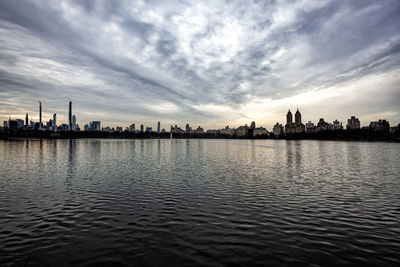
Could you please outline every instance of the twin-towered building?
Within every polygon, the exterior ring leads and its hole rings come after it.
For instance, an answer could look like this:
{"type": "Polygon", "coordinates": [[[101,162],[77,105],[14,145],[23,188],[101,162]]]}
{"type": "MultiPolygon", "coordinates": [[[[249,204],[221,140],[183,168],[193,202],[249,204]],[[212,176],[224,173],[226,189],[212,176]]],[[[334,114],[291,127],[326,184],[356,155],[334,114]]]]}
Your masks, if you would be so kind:
{"type": "MultiPolygon", "coordinates": [[[[309,133],[314,133],[322,131],[335,130],[342,130],[343,128],[342,123],[336,120],[331,123],[325,122],[323,118],[320,118],[319,122],[315,125],[310,121],[308,121],[305,126],[302,122],[302,117],[300,112],[297,108],[295,115],[295,120],[293,123],[293,117],[291,111],[289,110],[286,116],[286,124],[284,127],[282,124],[276,123],[273,128],[273,132],[275,136],[279,136],[283,134],[309,133]]],[[[353,116],[352,118],[348,120],[348,124],[347,128],[354,129],[358,129],[360,128],[359,124],[359,120],[353,116]]]]}
{"type": "Polygon", "coordinates": [[[287,120],[287,122],[285,126],[285,133],[288,134],[297,133],[301,133],[305,132],[305,125],[302,123],[301,114],[297,108],[297,110],[295,114],[295,121],[293,124],[293,119],[291,111],[289,110],[286,116],[287,120]]]}

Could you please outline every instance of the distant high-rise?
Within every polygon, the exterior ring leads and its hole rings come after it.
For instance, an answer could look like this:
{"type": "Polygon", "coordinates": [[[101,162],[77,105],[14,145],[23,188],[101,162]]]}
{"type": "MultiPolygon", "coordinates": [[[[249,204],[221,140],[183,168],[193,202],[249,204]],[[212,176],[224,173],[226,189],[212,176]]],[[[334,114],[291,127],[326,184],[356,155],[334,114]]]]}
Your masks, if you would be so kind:
{"type": "Polygon", "coordinates": [[[389,130],[390,128],[390,126],[389,121],[388,121],[385,119],[379,119],[379,121],[376,121],[370,122],[369,128],[376,131],[385,130],[389,130]]]}
{"type": "Polygon", "coordinates": [[[352,117],[349,120],[348,118],[348,122],[346,126],[346,129],[350,129],[352,130],[356,129],[360,129],[360,123],[359,119],[354,116],[350,116],[352,117]]]}
{"type": "Polygon", "coordinates": [[[52,127],[53,131],[56,131],[57,126],[56,121],[56,113],[54,113],[53,116],[52,127]]]}
{"type": "Polygon", "coordinates": [[[279,135],[283,134],[284,130],[284,128],[282,124],[279,124],[278,122],[274,125],[273,130],[273,132],[275,136],[279,136],[279,135]]]}
{"type": "Polygon", "coordinates": [[[290,112],[290,108],[287,114],[287,124],[285,125],[290,125],[290,127],[293,123],[292,113],[290,112]]]}
{"type": "Polygon", "coordinates": [[[28,118],[28,113],[26,113],[25,122],[25,126],[28,126],[29,123],[28,118]]]}
{"type": "Polygon", "coordinates": [[[71,130],[74,131],[76,131],[76,117],[74,114],[72,117],[72,126],[71,130]]]}
{"type": "Polygon", "coordinates": [[[295,124],[301,124],[301,114],[297,108],[297,110],[295,114],[295,124]]]}
{"type": "Polygon", "coordinates": [[[72,128],[72,101],[70,101],[69,104],[69,129],[71,132],[72,128]]]}
{"type": "Polygon", "coordinates": [[[287,122],[285,126],[285,133],[288,134],[297,133],[301,133],[305,132],[305,126],[306,125],[302,124],[301,114],[297,108],[297,110],[295,114],[295,123],[293,123],[293,119],[292,114],[289,109],[287,116],[287,122]]]}
{"type": "MultiPolygon", "coordinates": [[[[91,131],[101,131],[101,122],[99,121],[93,121],[91,122],[90,123],[88,129],[91,131]]],[[[86,130],[86,125],[85,128],[86,130]]]]}
{"type": "Polygon", "coordinates": [[[323,118],[320,118],[318,124],[317,122],[316,131],[318,132],[322,131],[326,131],[329,130],[329,123],[325,122],[323,118]]]}
{"type": "Polygon", "coordinates": [[[158,122],[157,125],[157,133],[160,133],[160,122],[158,122]]]}
{"type": "Polygon", "coordinates": [[[189,124],[186,124],[185,131],[188,133],[192,133],[192,126],[191,128],[189,124]]]}
{"type": "Polygon", "coordinates": [[[43,103],[39,102],[39,129],[42,129],[42,104],[43,103]]]}
{"type": "Polygon", "coordinates": [[[306,132],[309,133],[315,133],[317,129],[315,125],[310,121],[309,120],[306,124],[306,132]]]}
{"type": "Polygon", "coordinates": [[[140,131],[143,132],[144,132],[144,125],[142,123],[140,126],[140,131]]]}

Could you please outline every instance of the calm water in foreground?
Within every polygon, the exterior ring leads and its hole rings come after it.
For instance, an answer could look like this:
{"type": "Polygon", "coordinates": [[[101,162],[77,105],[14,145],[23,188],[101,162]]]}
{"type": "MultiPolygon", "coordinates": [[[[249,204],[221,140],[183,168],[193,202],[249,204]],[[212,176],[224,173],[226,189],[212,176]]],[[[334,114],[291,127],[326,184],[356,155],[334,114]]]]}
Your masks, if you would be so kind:
{"type": "Polygon", "coordinates": [[[39,266],[103,266],[108,264],[150,266],[191,266],[322,265],[355,265],[400,266],[400,143],[377,143],[314,141],[240,140],[48,140],[0,141],[0,265],[17,264],[35,264],[39,266]]]}

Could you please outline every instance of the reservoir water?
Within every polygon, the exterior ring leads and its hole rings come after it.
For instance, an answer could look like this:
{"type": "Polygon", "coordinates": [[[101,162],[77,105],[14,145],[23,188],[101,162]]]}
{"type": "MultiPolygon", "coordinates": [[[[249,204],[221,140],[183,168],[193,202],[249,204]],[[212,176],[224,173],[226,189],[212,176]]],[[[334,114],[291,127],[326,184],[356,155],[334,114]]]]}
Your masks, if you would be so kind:
{"type": "Polygon", "coordinates": [[[79,139],[75,140],[38,140],[0,141],[0,266],[103,266],[107,265],[128,266],[335,266],[343,265],[400,266],[400,143],[383,143],[319,141],[182,139],[178,140],[115,140],[79,139]]]}

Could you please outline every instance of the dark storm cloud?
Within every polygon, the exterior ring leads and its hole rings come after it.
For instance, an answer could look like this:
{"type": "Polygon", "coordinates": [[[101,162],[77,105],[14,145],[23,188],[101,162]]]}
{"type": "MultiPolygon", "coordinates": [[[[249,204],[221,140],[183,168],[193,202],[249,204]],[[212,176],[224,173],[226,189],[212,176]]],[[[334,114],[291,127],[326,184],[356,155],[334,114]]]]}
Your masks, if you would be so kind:
{"type": "MultiPolygon", "coordinates": [[[[89,115],[95,113],[106,121],[155,120],[159,118],[171,121],[202,121],[246,117],[244,107],[251,103],[268,99],[281,99],[312,90],[333,89],[344,84],[348,85],[361,79],[399,70],[400,55],[400,3],[396,1],[232,1],[226,2],[134,1],[11,1],[0,1],[0,93],[4,101],[4,107],[14,108],[13,114],[23,109],[16,109],[17,103],[26,110],[39,98],[49,102],[53,111],[64,112],[56,105],[72,99],[81,109],[82,119],[89,120],[89,115]],[[231,112],[218,112],[218,106],[231,112]],[[236,116],[225,116],[236,111],[236,116]]],[[[398,107],[394,104],[388,109],[383,102],[377,109],[392,111],[398,107]]],[[[387,92],[394,95],[390,99],[398,99],[397,88],[389,88],[387,92]]],[[[2,118],[7,115],[2,107],[2,118]]]]}

